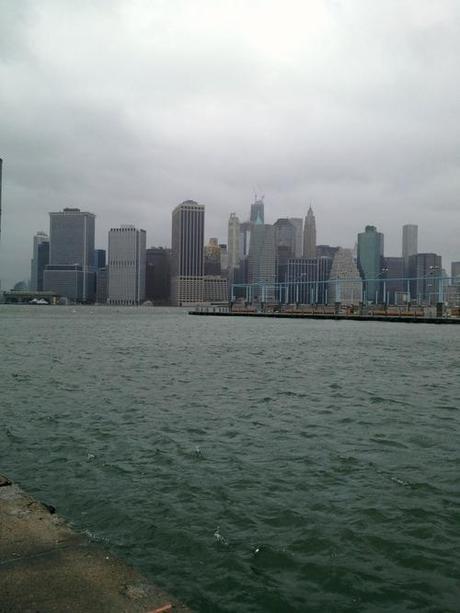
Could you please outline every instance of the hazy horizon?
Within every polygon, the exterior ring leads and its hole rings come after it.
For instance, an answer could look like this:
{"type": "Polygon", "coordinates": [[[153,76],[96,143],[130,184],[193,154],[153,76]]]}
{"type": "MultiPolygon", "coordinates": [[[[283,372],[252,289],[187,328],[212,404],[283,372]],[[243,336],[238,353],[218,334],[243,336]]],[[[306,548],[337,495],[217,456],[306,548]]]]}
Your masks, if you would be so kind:
{"type": "Polygon", "coordinates": [[[401,256],[401,226],[409,222],[419,225],[419,250],[440,253],[448,273],[451,260],[460,260],[460,170],[460,86],[457,74],[460,45],[460,5],[453,0],[409,0],[369,3],[364,0],[260,1],[114,1],[109,4],[48,0],[11,2],[0,0],[0,65],[3,87],[0,93],[0,156],[3,160],[3,204],[0,268],[1,289],[29,276],[33,234],[50,229],[48,212],[71,206],[96,213],[96,247],[106,248],[108,228],[128,223],[147,230],[147,245],[170,245],[172,208],[188,198],[206,205],[206,242],[211,235],[226,243],[228,216],[234,211],[245,221],[255,192],[265,195],[265,216],[270,224],[280,217],[304,217],[311,202],[316,216],[318,243],[353,247],[357,234],[369,223],[385,234],[385,255],[401,256]]]}

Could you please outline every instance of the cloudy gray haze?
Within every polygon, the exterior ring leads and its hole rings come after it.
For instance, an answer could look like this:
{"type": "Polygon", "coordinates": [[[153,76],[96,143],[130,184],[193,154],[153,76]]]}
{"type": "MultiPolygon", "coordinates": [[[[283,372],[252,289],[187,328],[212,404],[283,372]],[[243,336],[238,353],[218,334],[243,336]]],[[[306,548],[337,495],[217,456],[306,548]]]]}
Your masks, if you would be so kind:
{"type": "Polygon", "coordinates": [[[170,245],[171,209],[188,197],[206,205],[206,235],[226,240],[228,214],[233,211],[245,218],[255,189],[265,193],[267,221],[274,222],[278,216],[304,216],[310,200],[315,210],[319,242],[352,246],[358,232],[369,222],[385,233],[385,255],[400,255],[402,223],[419,223],[419,250],[441,252],[445,264],[460,257],[460,3],[456,0],[221,0],[46,1],[0,0],[0,155],[4,160],[3,220],[0,271],[4,286],[29,275],[33,233],[49,227],[48,211],[74,205],[97,214],[97,247],[105,247],[109,227],[130,222],[147,229],[147,244],[170,245]]]}

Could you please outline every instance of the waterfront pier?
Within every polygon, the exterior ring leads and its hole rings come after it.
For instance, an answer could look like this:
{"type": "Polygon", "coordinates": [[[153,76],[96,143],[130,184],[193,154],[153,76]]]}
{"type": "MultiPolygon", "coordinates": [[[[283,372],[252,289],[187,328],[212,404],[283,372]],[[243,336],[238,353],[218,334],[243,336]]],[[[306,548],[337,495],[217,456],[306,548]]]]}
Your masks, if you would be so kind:
{"type": "Polygon", "coordinates": [[[320,305],[244,305],[199,305],[194,309],[189,311],[189,315],[203,316],[258,317],[273,318],[331,320],[360,321],[379,321],[400,323],[460,324],[460,317],[458,311],[434,311],[421,308],[406,309],[364,308],[357,309],[343,308],[339,305],[332,307],[320,305]]]}
{"type": "Polygon", "coordinates": [[[43,504],[27,494],[17,485],[0,475],[0,612],[26,611],[44,613],[61,613],[67,610],[76,613],[191,613],[189,609],[151,583],[139,573],[120,560],[110,552],[93,543],[86,537],[73,531],[55,511],[52,506],[43,504]]]}

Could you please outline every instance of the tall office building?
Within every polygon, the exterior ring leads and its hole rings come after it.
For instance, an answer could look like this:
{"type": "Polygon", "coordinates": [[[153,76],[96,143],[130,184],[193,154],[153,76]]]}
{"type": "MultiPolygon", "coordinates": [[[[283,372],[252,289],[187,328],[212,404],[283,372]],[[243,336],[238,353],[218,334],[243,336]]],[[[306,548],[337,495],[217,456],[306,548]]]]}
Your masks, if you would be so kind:
{"type": "Polygon", "coordinates": [[[248,277],[247,270],[248,272],[248,259],[252,224],[248,221],[246,222],[240,222],[239,245],[239,265],[236,277],[236,281],[243,284],[247,283],[248,277]]]}
{"type": "Polygon", "coordinates": [[[453,261],[451,264],[451,283],[449,287],[447,287],[447,292],[446,300],[449,306],[460,306],[460,261],[453,261]]]}
{"type": "Polygon", "coordinates": [[[228,271],[229,264],[227,244],[221,243],[219,244],[220,254],[220,264],[221,274],[226,274],[228,271]]]}
{"type": "Polygon", "coordinates": [[[432,305],[443,299],[443,293],[444,285],[443,281],[442,260],[441,256],[434,253],[418,253],[413,255],[409,256],[409,265],[408,272],[411,279],[410,286],[410,298],[418,304],[428,304],[432,305]]]}
{"type": "Polygon", "coordinates": [[[404,259],[401,257],[385,257],[383,270],[384,274],[386,296],[384,298],[386,303],[391,304],[403,304],[407,291],[407,285],[403,280],[405,268],[404,265],[404,259]]]}
{"type": "Polygon", "coordinates": [[[296,250],[297,228],[288,218],[280,218],[274,223],[276,247],[286,247],[289,251],[291,257],[295,257],[296,250]]]}
{"type": "Polygon", "coordinates": [[[290,303],[315,304],[323,304],[327,302],[328,286],[328,281],[332,264],[332,259],[328,257],[317,257],[311,258],[304,257],[290,259],[288,263],[288,298],[290,303]]]}
{"type": "Polygon", "coordinates": [[[264,205],[263,196],[259,200],[256,194],[254,204],[251,204],[250,213],[250,223],[256,223],[257,219],[260,219],[261,223],[264,224],[264,205]]]}
{"type": "Polygon", "coordinates": [[[221,265],[221,248],[218,242],[218,238],[210,238],[208,244],[204,249],[204,274],[214,276],[220,276],[222,268],[221,265]]]}
{"type": "Polygon", "coordinates": [[[252,223],[248,222],[241,222],[240,225],[240,233],[239,248],[240,260],[248,256],[249,252],[251,232],[252,223]]]}
{"type": "Polygon", "coordinates": [[[289,259],[296,256],[296,238],[297,227],[287,218],[280,218],[274,223],[276,248],[277,268],[276,277],[278,282],[283,283],[287,280],[288,264],[289,259]]]}
{"type": "Polygon", "coordinates": [[[199,302],[203,300],[204,254],[204,231],[205,207],[192,200],[187,200],[177,206],[172,213],[172,304],[179,306],[183,304],[199,302]]]}
{"type": "Polygon", "coordinates": [[[108,303],[115,305],[140,305],[144,301],[145,293],[146,247],[146,232],[131,225],[125,225],[118,228],[113,228],[109,231],[108,240],[108,303]]]}
{"type": "Polygon", "coordinates": [[[94,256],[95,214],[84,212],[77,208],[66,208],[61,212],[50,212],[49,257],[49,263],[44,272],[44,290],[52,291],[74,302],[90,302],[94,300],[94,291],[95,285],[94,274],[94,256]]]}
{"type": "Polygon", "coordinates": [[[94,253],[94,260],[93,264],[96,270],[107,267],[106,266],[106,251],[103,249],[96,249],[94,253]]]}
{"type": "Polygon", "coordinates": [[[290,222],[294,225],[295,229],[295,250],[294,257],[302,257],[303,251],[303,218],[288,218],[290,222]]]}
{"type": "Polygon", "coordinates": [[[248,259],[248,283],[253,284],[259,284],[253,286],[253,298],[266,299],[270,298],[273,293],[273,287],[268,290],[268,294],[262,290],[262,286],[269,285],[273,285],[276,281],[276,253],[275,230],[274,226],[261,223],[262,222],[259,216],[252,228],[250,245],[248,259]]]}
{"type": "Polygon", "coordinates": [[[407,224],[402,226],[402,255],[405,274],[407,276],[409,264],[409,257],[413,255],[417,254],[418,248],[418,226],[411,224],[407,224]]]}
{"type": "Polygon", "coordinates": [[[312,207],[310,205],[306,218],[305,216],[304,232],[303,253],[304,257],[311,258],[316,257],[316,224],[315,217],[313,213],[312,207]]]}
{"type": "Polygon", "coordinates": [[[453,261],[451,264],[451,271],[452,283],[455,284],[460,284],[460,261],[453,261]]]}
{"type": "Polygon", "coordinates": [[[47,233],[38,231],[33,238],[33,254],[31,262],[31,291],[43,291],[43,276],[45,268],[49,263],[49,239],[47,233]]]}
{"type": "Polygon", "coordinates": [[[239,219],[235,213],[231,213],[228,223],[228,269],[230,282],[233,282],[235,274],[238,269],[240,260],[240,224],[239,219]]]}
{"type": "Polygon", "coordinates": [[[362,299],[362,281],[354,258],[352,249],[338,248],[333,258],[329,276],[328,293],[328,303],[340,302],[347,305],[352,305],[359,304],[362,299]]]}
{"type": "Polygon", "coordinates": [[[155,305],[169,305],[171,296],[171,250],[163,247],[150,247],[146,253],[146,282],[145,299],[150,301],[155,305]]]}
{"type": "Polygon", "coordinates": [[[364,282],[365,300],[369,302],[377,302],[382,299],[382,280],[384,273],[383,267],[384,243],[384,238],[383,234],[378,232],[375,226],[367,225],[364,232],[358,234],[358,267],[364,282]]]}

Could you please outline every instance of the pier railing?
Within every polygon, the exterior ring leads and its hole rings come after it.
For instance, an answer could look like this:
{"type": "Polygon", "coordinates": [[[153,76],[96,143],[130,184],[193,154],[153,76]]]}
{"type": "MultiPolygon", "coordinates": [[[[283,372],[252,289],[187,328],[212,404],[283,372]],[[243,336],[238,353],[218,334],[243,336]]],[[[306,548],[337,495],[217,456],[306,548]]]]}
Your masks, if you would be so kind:
{"type": "Polygon", "coordinates": [[[298,278],[276,283],[264,281],[247,284],[232,284],[230,291],[230,302],[234,304],[243,302],[247,305],[274,303],[281,305],[330,305],[341,304],[348,307],[362,305],[368,308],[382,308],[395,307],[409,309],[420,307],[427,308],[431,307],[439,309],[442,304],[444,309],[460,307],[460,278],[430,274],[423,277],[409,277],[391,278],[383,276],[375,279],[347,278],[310,279],[298,278]]]}

